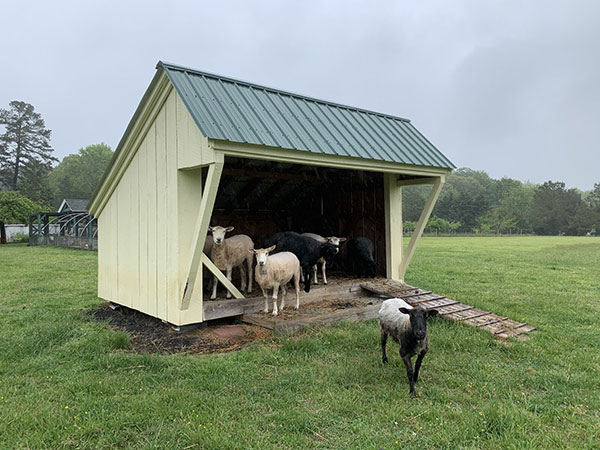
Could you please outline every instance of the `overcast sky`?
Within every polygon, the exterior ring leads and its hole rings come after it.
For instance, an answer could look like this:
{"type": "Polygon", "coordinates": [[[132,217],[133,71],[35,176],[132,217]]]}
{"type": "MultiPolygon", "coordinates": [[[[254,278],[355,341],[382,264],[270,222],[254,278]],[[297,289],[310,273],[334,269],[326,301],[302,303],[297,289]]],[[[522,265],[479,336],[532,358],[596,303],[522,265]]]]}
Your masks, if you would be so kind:
{"type": "Polygon", "coordinates": [[[568,186],[588,190],[600,177],[600,1],[397,1],[147,1],[1,1],[0,18],[3,39],[0,44],[0,108],[6,108],[12,99],[32,103],[53,131],[52,144],[59,159],[89,144],[104,142],[115,148],[155,71],[156,61],[163,60],[315,97],[410,118],[415,126],[458,166],[484,170],[496,178],[507,176],[526,181],[564,180],[568,186]]]}

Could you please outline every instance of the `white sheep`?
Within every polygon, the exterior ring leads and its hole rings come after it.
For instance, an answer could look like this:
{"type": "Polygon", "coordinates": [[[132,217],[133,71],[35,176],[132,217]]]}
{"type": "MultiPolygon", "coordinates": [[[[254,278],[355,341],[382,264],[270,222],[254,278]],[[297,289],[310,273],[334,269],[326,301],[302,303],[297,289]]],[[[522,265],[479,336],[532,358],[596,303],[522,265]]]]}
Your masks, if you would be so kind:
{"type": "Polygon", "coordinates": [[[275,249],[276,244],[268,248],[251,250],[256,256],[257,264],[255,274],[256,281],[260,286],[265,298],[265,305],[264,312],[268,314],[268,299],[267,290],[272,288],[273,308],[273,316],[278,315],[278,307],[277,303],[278,295],[278,291],[280,287],[282,291],[281,310],[285,308],[285,300],[287,292],[287,284],[293,277],[296,296],[296,302],[295,309],[299,310],[299,301],[300,263],[296,255],[290,252],[282,252],[271,255],[268,254],[275,249]]]}
{"type": "MultiPolygon", "coordinates": [[[[324,237],[314,233],[302,233],[302,235],[314,239],[319,242],[323,243],[328,242],[332,244],[337,247],[336,255],[339,251],[339,247],[342,242],[346,241],[346,238],[333,236],[329,237],[324,237]]],[[[326,286],[327,283],[326,274],[326,262],[324,258],[320,258],[317,263],[321,263],[323,282],[326,286]]],[[[314,284],[317,285],[318,284],[317,269],[317,264],[313,265],[314,279],[314,284]]]]}
{"type": "MultiPolygon", "coordinates": [[[[210,257],[213,263],[221,270],[226,271],[227,280],[231,281],[232,277],[232,269],[239,266],[241,274],[241,291],[246,290],[247,294],[252,291],[253,269],[252,255],[250,253],[254,247],[254,243],[249,236],[242,234],[233,236],[225,239],[225,233],[233,231],[234,227],[228,227],[214,226],[208,228],[213,237],[213,244],[210,257]],[[243,266],[245,261],[249,276],[246,284],[246,267],[243,266]]],[[[211,299],[215,299],[217,294],[218,279],[215,275],[213,282],[211,299]]],[[[231,294],[228,290],[227,299],[231,298],[231,294]]]]}
{"type": "Polygon", "coordinates": [[[415,396],[414,384],[418,381],[419,370],[423,359],[429,348],[429,343],[426,319],[437,315],[439,311],[432,309],[427,310],[420,306],[414,308],[401,299],[393,298],[383,302],[379,312],[381,338],[382,360],[383,364],[387,363],[386,346],[388,334],[400,345],[400,355],[403,360],[410,385],[410,395],[415,396]],[[418,355],[413,372],[411,357],[418,355]]]}

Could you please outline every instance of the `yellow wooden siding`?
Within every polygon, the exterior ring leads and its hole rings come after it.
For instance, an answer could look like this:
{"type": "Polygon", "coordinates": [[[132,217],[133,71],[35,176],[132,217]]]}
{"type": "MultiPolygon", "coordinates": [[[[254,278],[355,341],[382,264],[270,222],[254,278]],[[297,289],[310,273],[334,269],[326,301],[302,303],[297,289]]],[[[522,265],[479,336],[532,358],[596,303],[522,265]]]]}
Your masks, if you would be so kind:
{"type": "Polygon", "coordinates": [[[179,158],[197,166],[211,157],[206,141],[195,126],[189,127],[193,120],[172,89],[155,118],[134,153],[118,184],[99,215],[99,274],[98,295],[106,300],[129,307],[178,325],[202,321],[202,291],[198,290],[189,309],[180,312],[179,305],[185,271],[184,266],[189,263],[192,234],[202,193],[201,169],[179,170],[179,158]]]}

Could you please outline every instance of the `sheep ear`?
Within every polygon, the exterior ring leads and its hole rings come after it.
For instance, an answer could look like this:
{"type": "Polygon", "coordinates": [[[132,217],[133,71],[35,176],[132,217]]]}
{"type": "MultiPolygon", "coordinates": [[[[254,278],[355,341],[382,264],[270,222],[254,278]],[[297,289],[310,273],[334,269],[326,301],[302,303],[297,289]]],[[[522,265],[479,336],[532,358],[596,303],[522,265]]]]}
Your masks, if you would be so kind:
{"type": "Polygon", "coordinates": [[[273,251],[274,249],[275,251],[276,245],[272,245],[271,247],[267,248],[267,250],[269,253],[273,251]]]}
{"type": "Polygon", "coordinates": [[[401,312],[404,314],[410,314],[410,312],[411,310],[405,307],[400,307],[399,310],[401,312]]]}
{"type": "Polygon", "coordinates": [[[232,226],[230,226],[226,228],[225,229],[226,232],[230,232],[234,230],[234,227],[232,226]]]}
{"type": "Polygon", "coordinates": [[[348,239],[344,237],[343,237],[341,238],[339,238],[339,242],[344,242],[348,239]]]}
{"type": "Polygon", "coordinates": [[[431,309],[427,311],[427,317],[434,317],[438,315],[438,310],[432,309],[431,309]]]}
{"type": "Polygon", "coordinates": [[[212,226],[208,226],[208,231],[212,232],[213,231],[213,227],[212,226]]]}
{"type": "Polygon", "coordinates": [[[255,254],[256,252],[256,250],[254,249],[248,249],[248,252],[251,253],[255,254]]]}

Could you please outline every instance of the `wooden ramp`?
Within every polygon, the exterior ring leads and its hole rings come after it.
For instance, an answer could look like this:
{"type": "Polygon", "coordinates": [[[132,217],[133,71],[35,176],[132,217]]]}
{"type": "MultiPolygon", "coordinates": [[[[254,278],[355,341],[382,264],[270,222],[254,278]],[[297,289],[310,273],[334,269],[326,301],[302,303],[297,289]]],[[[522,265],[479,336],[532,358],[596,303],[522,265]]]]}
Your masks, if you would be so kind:
{"type": "Polygon", "coordinates": [[[390,298],[396,297],[404,300],[412,306],[420,305],[427,309],[434,308],[438,310],[441,317],[475,327],[489,331],[497,338],[506,338],[511,337],[522,340],[528,339],[525,333],[535,330],[535,328],[525,323],[521,323],[447,298],[403,283],[388,279],[383,280],[367,281],[360,284],[362,288],[374,294],[390,298]]]}

